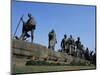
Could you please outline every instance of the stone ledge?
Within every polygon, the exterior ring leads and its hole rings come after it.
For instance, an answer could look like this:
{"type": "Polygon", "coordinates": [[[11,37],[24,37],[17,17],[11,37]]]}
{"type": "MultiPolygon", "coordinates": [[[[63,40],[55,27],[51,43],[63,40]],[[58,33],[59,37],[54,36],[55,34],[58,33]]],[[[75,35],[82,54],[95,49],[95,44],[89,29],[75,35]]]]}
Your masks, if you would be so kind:
{"type": "MultiPolygon", "coordinates": [[[[59,64],[61,61],[63,63],[66,59],[66,64],[70,64],[71,62],[75,63],[73,62],[77,63],[80,62],[80,61],[84,63],[86,61],[77,57],[73,57],[73,56],[66,54],[68,53],[56,52],[49,49],[45,46],[33,43],[27,42],[21,40],[17,40],[13,39],[12,42],[12,50],[13,56],[16,56],[12,58],[15,59],[20,59],[24,60],[21,58],[17,58],[21,56],[24,58],[26,58],[30,56],[33,57],[30,59],[35,60],[33,59],[42,60],[47,59],[45,60],[52,61],[50,60],[57,62],[55,61],[56,59],[58,63],[59,60],[59,64]]],[[[16,62],[15,60],[14,62],[16,62]]]]}

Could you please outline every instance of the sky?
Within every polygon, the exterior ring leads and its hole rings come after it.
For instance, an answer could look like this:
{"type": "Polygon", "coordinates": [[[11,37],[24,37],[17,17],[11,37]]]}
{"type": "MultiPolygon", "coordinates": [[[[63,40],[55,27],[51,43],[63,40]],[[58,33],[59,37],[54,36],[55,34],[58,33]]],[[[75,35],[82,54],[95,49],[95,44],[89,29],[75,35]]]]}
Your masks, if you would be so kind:
{"type": "MultiPolygon", "coordinates": [[[[77,37],[80,37],[80,39],[82,43],[86,48],[87,46],[90,50],[94,50],[95,48],[95,31],[96,21],[95,23],[96,15],[96,7],[94,6],[77,5],[67,4],[62,4],[46,3],[30,2],[19,2],[13,1],[12,4],[12,37],[14,33],[19,21],[21,16],[24,15],[23,17],[24,21],[27,21],[28,17],[28,13],[31,13],[32,15],[35,19],[37,24],[36,25],[36,30],[34,32],[34,43],[42,44],[43,45],[48,47],[48,33],[53,29],[55,30],[57,41],[57,43],[55,47],[55,50],[61,49],[60,45],[61,43],[61,41],[64,36],[64,34],[66,34],[68,38],[71,34],[76,41],[77,37]]],[[[21,35],[22,26],[22,22],[21,22],[17,31],[16,35],[19,36],[21,35]]],[[[29,40],[30,42],[30,39],[29,40]]]]}

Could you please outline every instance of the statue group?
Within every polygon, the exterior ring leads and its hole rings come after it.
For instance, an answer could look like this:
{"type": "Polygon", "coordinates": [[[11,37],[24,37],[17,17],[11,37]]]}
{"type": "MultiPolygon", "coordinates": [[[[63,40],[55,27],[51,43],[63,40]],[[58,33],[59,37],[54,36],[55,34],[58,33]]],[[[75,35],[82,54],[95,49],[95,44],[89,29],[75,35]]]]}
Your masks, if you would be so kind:
{"type": "Polygon", "coordinates": [[[63,40],[62,38],[61,45],[62,51],[67,53],[70,54],[74,54],[72,53],[77,51],[77,49],[82,50],[84,49],[82,48],[84,48],[82,44],[81,45],[80,37],[77,37],[77,38],[76,42],[72,36],[71,34],[69,38],[68,39],[66,34],[65,33],[63,40]]]}
{"type": "MultiPolygon", "coordinates": [[[[93,59],[93,63],[94,61],[96,65],[96,54],[95,52],[94,55],[92,50],[90,53],[88,48],[85,49],[83,44],[81,43],[80,38],[81,37],[77,37],[77,40],[74,40],[74,39],[71,34],[68,38],[66,34],[65,34],[63,39],[61,41],[61,48],[60,52],[64,52],[70,55],[75,56],[82,58],[85,58],[87,60],[91,60],[92,61],[93,59]]],[[[29,19],[25,22],[23,19],[23,15],[20,19],[20,23],[22,20],[23,25],[22,29],[22,33],[20,37],[18,39],[18,37],[14,35],[16,39],[25,40],[27,40],[27,38],[31,37],[31,42],[33,42],[34,36],[34,31],[36,28],[36,22],[34,18],[35,17],[31,17],[33,16],[29,13],[28,15],[29,19]],[[31,32],[31,34],[27,33],[30,32],[31,32]]],[[[57,43],[56,34],[53,28],[48,34],[48,48],[52,50],[55,50],[55,46],[57,43]]],[[[16,33],[18,26],[17,27],[15,33],[16,33]]]]}
{"type": "Polygon", "coordinates": [[[96,66],[96,49],[95,52],[91,51],[87,48],[85,48],[83,44],[81,42],[80,37],[77,37],[77,38],[76,42],[72,36],[71,34],[69,38],[68,39],[66,34],[65,33],[64,37],[61,42],[61,48],[60,52],[64,52],[70,55],[84,59],[85,59],[91,62],[91,64],[95,64],[96,66]]]}

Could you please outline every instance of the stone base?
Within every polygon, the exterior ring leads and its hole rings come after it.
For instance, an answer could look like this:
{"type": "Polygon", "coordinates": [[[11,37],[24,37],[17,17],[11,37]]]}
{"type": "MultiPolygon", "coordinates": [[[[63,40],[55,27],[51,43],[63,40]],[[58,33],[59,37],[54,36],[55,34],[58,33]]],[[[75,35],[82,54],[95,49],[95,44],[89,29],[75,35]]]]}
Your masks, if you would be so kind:
{"type": "Polygon", "coordinates": [[[74,57],[70,55],[69,55],[66,53],[60,52],[56,52],[49,49],[45,46],[38,44],[27,42],[21,40],[17,40],[13,39],[12,42],[12,55],[13,53],[12,58],[12,63],[16,64],[23,63],[24,61],[24,65],[28,60],[36,60],[47,61],[51,61],[55,63],[57,62],[58,63],[62,63],[69,64],[73,62],[74,64],[74,62],[77,63],[81,62],[84,63],[86,62],[86,60],[78,58],[79,57],[74,57]]]}

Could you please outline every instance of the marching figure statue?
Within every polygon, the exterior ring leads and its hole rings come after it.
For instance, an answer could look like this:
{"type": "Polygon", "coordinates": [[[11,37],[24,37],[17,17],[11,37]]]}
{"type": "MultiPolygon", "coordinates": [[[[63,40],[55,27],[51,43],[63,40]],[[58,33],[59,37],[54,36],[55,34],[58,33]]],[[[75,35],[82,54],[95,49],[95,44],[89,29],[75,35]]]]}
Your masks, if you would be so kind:
{"type": "Polygon", "coordinates": [[[77,37],[77,39],[75,43],[76,43],[76,47],[79,49],[81,49],[81,44],[80,37],[77,37]]]}
{"type": "Polygon", "coordinates": [[[67,47],[68,49],[67,40],[67,35],[65,33],[63,40],[62,38],[61,45],[62,51],[67,52],[68,54],[67,47]]]}
{"type": "Polygon", "coordinates": [[[22,22],[23,22],[22,35],[20,37],[21,40],[25,40],[30,37],[30,35],[28,33],[30,30],[31,32],[31,42],[33,42],[34,34],[33,36],[34,32],[35,28],[36,30],[36,22],[30,13],[28,14],[29,20],[28,18],[27,22],[24,22],[23,18],[21,18],[22,22]]]}
{"type": "Polygon", "coordinates": [[[68,41],[70,45],[74,44],[74,40],[71,34],[70,37],[69,36],[68,41]]]}
{"type": "Polygon", "coordinates": [[[68,39],[68,44],[69,54],[72,54],[73,50],[75,50],[75,43],[73,42],[75,42],[71,34],[70,37],[68,39]]]}
{"type": "Polygon", "coordinates": [[[53,50],[55,49],[55,45],[57,42],[56,38],[56,34],[54,30],[53,29],[50,33],[49,31],[48,37],[49,37],[48,41],[49,39],[49,44],[48,48],[52,50],[53,50]]]}

